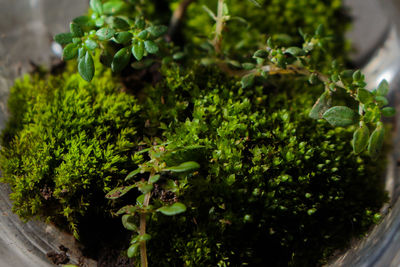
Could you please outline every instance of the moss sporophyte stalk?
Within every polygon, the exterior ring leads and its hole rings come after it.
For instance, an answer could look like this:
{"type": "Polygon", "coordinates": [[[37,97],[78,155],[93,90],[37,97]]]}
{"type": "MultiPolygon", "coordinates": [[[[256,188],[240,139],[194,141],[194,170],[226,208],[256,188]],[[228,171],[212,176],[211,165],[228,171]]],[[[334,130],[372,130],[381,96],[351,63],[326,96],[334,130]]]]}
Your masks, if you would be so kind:
{"type": "MultiPolygon", "coordinates": [[[[258,0],[246,1],[205,0],[155,1],[91,0],[88,13],[72,20],[69,32],[56,35],[55,40],[63,46],[63,59],[69,60],[62,74],[37,73],[28,75],[16,81],[9,98],[10,120],[2,135],[0,162],[2,173],[1,181],[9,184],[12,190],[13,211],[24,220],[40,217],[67,229],[85,243],[87,226],[120,217],[129,240],[121,239],[118,246],[138,266],[310,266],[323,264],[335,250],[345,247],[351,238],[360,236],[379,220],[379,209],[387,198],[379,179],[385,164],[380,153],[385,134],[381,116],[393,116],[394,109],[387,106],[388,82],[382,81],[376,90],[368,91],[361,71],[346,70],[348,46],[343,37],[346,25],[341,1],[258,0]]],[[[102,231],[121,231],[117,226],[102,231]]]]}

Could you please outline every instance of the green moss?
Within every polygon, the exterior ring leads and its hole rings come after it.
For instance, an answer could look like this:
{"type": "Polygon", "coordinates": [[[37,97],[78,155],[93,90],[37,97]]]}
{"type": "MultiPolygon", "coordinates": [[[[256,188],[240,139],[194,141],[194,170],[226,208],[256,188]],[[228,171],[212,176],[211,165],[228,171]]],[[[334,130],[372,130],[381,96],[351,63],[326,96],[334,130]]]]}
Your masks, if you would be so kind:
{"type": "Polygon", "coordinates": [[[78,75],[67,72],[60,76],[41,78],[36,75],[17,81],[11,91],[9,106],[12,118],[3,134],[3,142],[4,148],[1,152],[0,161],[3,176],[0,181],[10,184],[13,192],[10,196],[13,201],[13,211],[26,220],[34,216],[45,216],[52,220],[67,220],[72,228],[88,210],[108,214],[103,209],[106,204],[104,194],[120,182],[122,178],[132,166],[131,153],[137,142],[137,130],[142,126],[138,117],[139,108],[134,97],[121,92],[121,87],[111,75],[109,71],[100,71],[92,84],[84,82],[78,75]]]}
{"type": "Polygon", "coordinates": [[[275,266],[311,266],[323,262],[323,258],[345,245],[352,236],[358,236],[374,222],[374,218],[386,197],[380,185],[381,168],[366,156],[355,156],[348,142],[354,129],[333,128],[325,123],[312,121],[304,107],[311,107],[315,96],[321,88],[308,86],[305,80],[277,80],[277,86],[243,91],[237,81],[226,78],[215,69],[198,68],[187,73],[178,69],[169,68],[166,72],[166,81],[154,90],[154,97],[149,99],[148,106],[143,110],[152,110],[152,118],[159,118],[166,140],[171,143],[170,147],[202,146],[201,151],[180,153],[168,160],[197,160],[203,167],[199,176],[190,181],[190,185],[181,200],[190,206],[190,211],[182,218],[153,218],[150,228],[154,239],[150,244],[152,266],[216,266],[222,264],[237,266],[239,262],[254,266],[264,266],[268,264],[275,266]],[[173,103],[183,107],[178,113],[187,115],[182,117],[172,112],[177,110],[173,103]],[[163,264],[157,260],[165,254],[170,262],[163,264]],[[175,244],[170,248],[165,242],[175,244]],[[164,99],[160,101],[160,92],[164,99]]]}

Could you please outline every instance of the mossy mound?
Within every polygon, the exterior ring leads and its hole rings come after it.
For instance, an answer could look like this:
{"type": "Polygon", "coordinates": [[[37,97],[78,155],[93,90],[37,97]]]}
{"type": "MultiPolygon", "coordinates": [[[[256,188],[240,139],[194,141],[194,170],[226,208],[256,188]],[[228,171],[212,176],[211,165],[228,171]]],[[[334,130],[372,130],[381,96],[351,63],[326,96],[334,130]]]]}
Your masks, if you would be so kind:
{"type": "Polygon", "coordinates": [[[137,143],[141,124],[138,116],[139,108],[135,97],[121,92],[121,87],[111,75],[111,71],[100,71],[93,83],[89,84],[83,81],[78,74],[67,72],[60,76],[42,78],[38,75],[27,76],[16,82],[11,91],[9,102],[11,117],[8,126],[3,132],[3,148],[0,155],[2,174],[1,182],[10,183],[13,193],[9,196],[13,201],[13,211],[24,219],[29,219],[34,216],[43,216],[53,220],[68,221],[74,231],[79,218],[85,215],[87,210],[108,216],[104,209],[106,202],[103,195],[119,183],[132,165],[132,150],[137,143]]]}

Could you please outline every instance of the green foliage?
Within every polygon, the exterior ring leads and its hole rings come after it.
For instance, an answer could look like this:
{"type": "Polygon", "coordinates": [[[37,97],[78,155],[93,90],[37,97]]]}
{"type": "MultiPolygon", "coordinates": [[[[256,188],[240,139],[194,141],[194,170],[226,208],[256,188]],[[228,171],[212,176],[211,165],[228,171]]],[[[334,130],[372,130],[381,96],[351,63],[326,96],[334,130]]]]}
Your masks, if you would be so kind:
{"type": "Polygon", "coordinates": [[[88,210],[104,213],[108,209],[103,197],[105,193],[118,184],[134,164],[130,156],[138,141],[137,129],[141,124],[138,116],[139,108],[134,97],[121,92],[120,87],[110,73],[98,67],[99,72],[97,77],[93,79],[92,84],[82,82],[77,74],[66,72],[61,76],[53,76],[42,78],[37,75],[19,80],[11,90],[9,105],[12,119],[3,133],[3,147],[0,158],[2,173],[1,181],[10,184],[13,191],[10,196],[13,201],[13,211],[25,219],[38,216],[47,217],[51,220],[68,222],[72,230],[77,234],[76,226],[88,210]]]}
{"type": "MultiPolygon", "coordinates": [[[[161,41],[161,36],[166,33],[168,27],[161,25],[151,25],[142,18],[142,14],[129,13],[128,11],[132,10],[134,3],[129,5],[121,0],[110,0],[106,1],[96,0],[90,0],[91,16],[81,16],[74,19],[70,24],[70,33],[63,33],[55,35],[54,40],[62,45],[66,45],[63,51],[63,60],[78,59],[78,71],[83,79],[90,82],[94,76],[95,70],[93,62],[93,56],[99,49],[101,54],[107,53],[107,57],[112,58],[111,69],[115,72],[120,72],[129,64],[131,53],[139,61],[145,56],[149,54],[155,54],[159,52],[159,47],[156,43],[161,41]],[[124,47],[116,52],[113,48],[115,44],[119,44],[124,47]]],[[[108,66],[107,62],[101,62],[108,66]]]]}
{"type": "MultiPolygon", "coordinates": [[[[213,68],[195,68],[185,71],[173,66],[163,69],[166,81],[150,90],[144,110],[152,115],[152,127],[159,128],[168,143],[165,149],[185,148],[166,161],[179,162],[195,159],[201,166],[199,173],[180,194],[180,198],[187,208],[183,215],[169,218],[153,217],[148,227],[153,240],[149,245],[149,264],[155,266],[228,266],[239,262],[252,266],[311,266],[322,263],[321,259],[345,244],[350,236],[360,234],[373,222],[385,195],[380,189],[379,175],[380,170],[364,152],[356,156],[348,144],[355,128],[333,128],[327,123],[315,121],[308,117],[308,110],[304,111],[304,106],[310,106],[321,85],[310,87],[304,79],[288,81],[282,78],[274,79],[275,88],[254,87],[242,90],[240,83],[225,76],[213,68]],[[190,116],[180,117],[184,112],[190,112],[190,116]],[[158,262],[160,257],[166,258],[166,262],[158,262]],[[276,92],[279,87],[279,93],[269,94],[271,90],[276,92]],[[194,147],[196,152],[191,151],[190,147],[194,147]]],[[[380,144],[373,140],[371,144],[380,144]]]]}

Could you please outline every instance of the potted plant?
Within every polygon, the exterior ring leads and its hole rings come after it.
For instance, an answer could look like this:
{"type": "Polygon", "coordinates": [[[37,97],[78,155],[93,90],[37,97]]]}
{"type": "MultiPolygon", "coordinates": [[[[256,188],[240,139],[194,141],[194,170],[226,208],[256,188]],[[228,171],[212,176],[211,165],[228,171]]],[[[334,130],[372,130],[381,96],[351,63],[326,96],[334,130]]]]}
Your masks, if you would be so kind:
{"type": "Polygon", "coordinates": [[[306,5],[297,1],[274,2],[268,1],[182,1],[177,3],[112,0],[107,1],[91,0],[89,14],[73,19],[69,32],[56,35],[55,40],[63,46],[63,60],[71,60],[60,75],[39,71],[16,82],[11,91],[9,102],[11,117],[3,135],[3,148],[0,158],[2,181],[11,185],[14,210],[23,219],[42,217],[70,230],[77,239],[96,248],[96,243],[119,249],[131,260],[128,264],[147,266],[262,266],[266,264],[299,266],[323,264],[333,251],[344,246],[352,236],[360,235],[380,219],[379,210],[387,195],[378,187],[382,164],[377,164],[385,133],[380,117],[394,115],[394,109],[387,106],[388,83],[384,81],[372,92],[365,89],[364,75],[360,71],[346,70],[345,46],[343,37],[344,25],[335,23],[343,18],[340,2],[315,1],[306,5]],[[123,227],[132,232],[115,235],[120,229],[113,219],[120,215],[123,227]],[[246,16],[238,17],[240,9],[246,16]]]}

